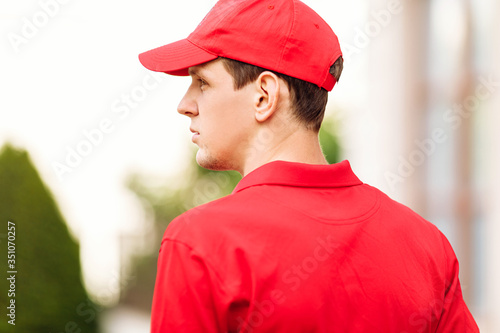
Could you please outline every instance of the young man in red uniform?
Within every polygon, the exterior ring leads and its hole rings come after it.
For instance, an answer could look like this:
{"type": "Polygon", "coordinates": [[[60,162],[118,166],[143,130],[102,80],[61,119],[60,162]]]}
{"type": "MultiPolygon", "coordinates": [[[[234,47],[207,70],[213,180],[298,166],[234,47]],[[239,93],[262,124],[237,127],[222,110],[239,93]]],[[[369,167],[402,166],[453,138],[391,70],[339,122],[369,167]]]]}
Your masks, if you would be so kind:
{"type": "Polygon", "coordinates": [[[161,245],[152,311],[151,332],[395,332],[479,332],[463,299],[458,276],[458,262],[448,241],[434,226],[406,207],[392,200],[378,190],[363,183],[354,175],[347,161],[328,166],[317,138],[326,105],[328,91],[332,90],[342,71],[342,55],[336,35],[316,13],[298,0],[220,0],[189,38],[142,53],[139,60],[149,69],[175,75],[191,75],[192,82],[178,108],[178,112],[190,117],[194,143],[198,145],[197,161],[200,166],[215,170],[238,170],[243,177],[231,195],[195,208],[177,217],[167,228],[161,245]]]}

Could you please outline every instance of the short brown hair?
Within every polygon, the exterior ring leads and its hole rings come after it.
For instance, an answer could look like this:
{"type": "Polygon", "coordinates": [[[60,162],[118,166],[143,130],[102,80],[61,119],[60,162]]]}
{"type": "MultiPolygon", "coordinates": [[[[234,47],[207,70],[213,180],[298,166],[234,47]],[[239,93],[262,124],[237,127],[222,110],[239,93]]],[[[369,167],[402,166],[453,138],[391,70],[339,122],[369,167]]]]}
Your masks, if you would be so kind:
{"type": "MultiPolygon", "coordinates": [[[[314,84],[292,77],[277,72],[271,71],[281,78],[287,83],[290,93],[291,103],[294,117],[308,129],[318,132],[322,123],[328,99],[328,94],[327,90],[320,88],[314,84]]],[[[234,79],[234,89],[237,90],[256,80],[261,73],[268,70],[263,68],[227,58],[221,58],[224,66],[234,79]]],[[[343,65],[343,60],[340,56],[331,67],[330,72],[338,82],[342,73],[343,65]]]]}

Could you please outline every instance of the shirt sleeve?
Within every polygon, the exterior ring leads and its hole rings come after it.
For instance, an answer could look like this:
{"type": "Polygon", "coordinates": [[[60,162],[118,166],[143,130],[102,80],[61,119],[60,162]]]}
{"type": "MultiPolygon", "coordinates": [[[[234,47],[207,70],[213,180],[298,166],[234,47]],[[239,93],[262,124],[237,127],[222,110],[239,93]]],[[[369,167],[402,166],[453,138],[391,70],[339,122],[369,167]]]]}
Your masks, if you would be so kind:
{"type": "Polygon", "coordinates": [[[480,331],[463,298],[459,277],[459,267],[457,258],[448,240],[442,235],[445,251],[447,258],[447,275],[445,295],[442,308],[441,317],[438,324],[437,333],[455,333],[459,332],[468,333],[475,333],[480,331]]]}
{"type": "Polygon", "coordinates": [[[151,333],[188,332],[219,332],[216,310],[214,303],[210,270],[206,263],[190,246],[179,241],[164,239],[161,246],[157,266],[157,273],[152,307],[151,322],[151,333]]]}

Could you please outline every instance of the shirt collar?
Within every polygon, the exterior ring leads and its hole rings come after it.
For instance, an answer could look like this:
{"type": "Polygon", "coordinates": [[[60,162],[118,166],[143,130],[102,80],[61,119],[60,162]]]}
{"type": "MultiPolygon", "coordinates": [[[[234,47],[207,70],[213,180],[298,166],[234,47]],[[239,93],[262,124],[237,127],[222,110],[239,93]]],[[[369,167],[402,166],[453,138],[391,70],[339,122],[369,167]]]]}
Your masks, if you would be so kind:
{"type": "Polygon", "coordinates": [[[259,167],[243,177],[231,193],[235,193],[252,186],[263,185],[280,185],[302,187],[343,187],[363,184],[353,172],[349,162],[345,160],[339,163],[328,165],[319,165],[284,161],[279,160],[270,162],[259,167]]]}

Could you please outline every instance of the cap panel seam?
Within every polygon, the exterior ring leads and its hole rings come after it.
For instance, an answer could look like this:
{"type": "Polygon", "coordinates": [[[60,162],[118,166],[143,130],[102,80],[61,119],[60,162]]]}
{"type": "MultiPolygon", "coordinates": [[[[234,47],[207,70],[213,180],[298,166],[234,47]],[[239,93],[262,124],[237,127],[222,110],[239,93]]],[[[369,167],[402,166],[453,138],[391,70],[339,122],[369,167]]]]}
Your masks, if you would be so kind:
{"type": "Polygon", "coordinates": [[[290,42],[290,38],[293,32],[295,27],[296,17],[297,16],[296,9],[295,0],[290,0],[292,4],[293,10],[293,14],[292,23],[290,26],[289,32],[287,34],[286,41],[280,56],[279,61],[277,68],[279,68],[279,69],[280,74],[283,70],[281,66],[282,66],[284,55],[289,47],[290,42]]]}
{"type": "Polygon", "coordinates": [[[209,50],[202,46],[201,46],[194,42],[189,39],[189,37],[185,39],[187,40],[187,41],[196,47],[197,47],[208,53],[209,53],[215,56],[219,56],[218,54],[213,52],[214,51],[209,50]]]}
{"type": "MultiPolygon", "coordinates": [[[[227,19],[230,15],[239,10],[241,11],[244,2],[240,2],[240,5],[237,4],[236,6],[227,8],[221,13],[220,9],[218,8],[219,11],[217,21],[211,25],[214,27],[210,30],[214,33],[211,39],[207,44],[207,47],[214,48],[215,45],[218,45],[220,35],[215,32],[219,29],[221,22],[227,19]]],[[[210,11],[198,26],[188,38],[192,35],[196,33],[196,39],[203,40],[201,39],[206,39],[206,35],[204,38],[199,38],[198,34],[195,32],[199,29],[202,24],[210,14],[210,11]]],[[[196,44],[188,39],[191,42],[195,45],[214,55],[221,56],[213,51],[208,51],[205,47],[201,47],[196,44]]]]}

